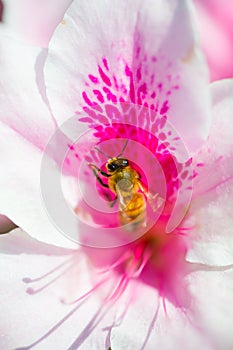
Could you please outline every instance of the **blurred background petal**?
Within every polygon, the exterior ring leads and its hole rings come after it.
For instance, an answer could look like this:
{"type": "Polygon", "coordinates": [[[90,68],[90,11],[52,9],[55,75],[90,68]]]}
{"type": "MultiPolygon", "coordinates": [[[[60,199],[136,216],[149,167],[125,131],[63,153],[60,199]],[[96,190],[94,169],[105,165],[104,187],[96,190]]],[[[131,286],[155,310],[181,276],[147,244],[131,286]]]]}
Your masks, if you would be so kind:
{"type": "Polygon", "coordinates": [[[233,0],[193,0],[197,8],[197,17],[200,27],[201,40],[204,52],[205,53],[210,70],[210,77],[211,81],[217,80],[219,79],[233,77],[233,0]]]}
{"type": "Polygon", "coordinates": [[[22,35],[26,42],[43,47],[47,47],[54,30],[59,22],[62,21],[64,13],[73,0],[16,0],[3,0],[4,10],[3,21],[7,24],[20,35],[22,35]]]}

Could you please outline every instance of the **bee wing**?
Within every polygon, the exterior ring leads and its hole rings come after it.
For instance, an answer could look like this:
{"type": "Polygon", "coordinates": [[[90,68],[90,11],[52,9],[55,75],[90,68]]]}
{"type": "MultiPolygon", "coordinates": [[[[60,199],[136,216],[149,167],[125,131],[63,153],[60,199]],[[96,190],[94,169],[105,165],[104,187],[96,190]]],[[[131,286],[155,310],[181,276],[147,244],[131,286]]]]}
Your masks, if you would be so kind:
{"type": "Polygon", "coordinates": [[[152,209],[155,212],[156,211],[164,204],[165,200],[161,197],[160,197],[158,193],[154,194],[153,194],[149,192],[147,192],[146,196],[152,209]]]}
{"type": "Polygon", "coordinates": [[[154,212],[156,211],[164,204],[165,200],[161,197],[160,197],[158,193],[152,194],[151,192],[147,191],[145,185],[141,182],[138,183],[140,189],[144,194],[146,198],[147,198],[151,207],[154,212]]]}
{"type": "Polygon", "coordinates": [[[121,179],[121,180],[117,182],[116,187],[117,197],[119,198],[120,206],[120,210],[123,210],[129,203],[132,199],[133,195],[133,185],[131,181],[127,179],[121,179]]]}

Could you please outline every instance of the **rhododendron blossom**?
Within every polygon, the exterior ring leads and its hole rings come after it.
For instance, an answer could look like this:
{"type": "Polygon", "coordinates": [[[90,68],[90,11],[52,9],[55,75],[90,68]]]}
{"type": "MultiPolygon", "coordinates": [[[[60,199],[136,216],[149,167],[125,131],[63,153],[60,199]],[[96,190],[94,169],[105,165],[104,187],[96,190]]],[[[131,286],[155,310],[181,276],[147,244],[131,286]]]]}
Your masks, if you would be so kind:
{"type": "Polygon", "coordinates": [[[2,273],[1,309],[6,318],[1,320],[1,347],[5,349],[122,349],[195,349],[199,347],[209,350],[222,349],[230,350],[233,344],[231,311],[232,299],[232,150],[232,107],[233,81],[224,81],[208,86],[207,70],[196,38],[192,7],[188,1],[148,1],[88,2],[74,1],[55,31],[47,50],[27,46],[14,39],[7,31],[3,31],[0,44],[4,49],[0,66],[2,70],[1,100],[2,106],[0,128],[4,137],[1,141],[1,160],[6,170],[0,174],[2,192],[0,211],[21,227],[0,238],[2,273]],[[118,171],[115,166],[120,162],[124,165],[118,171]],[[117,171],[120,180],[113,180],[117,171]],[[13,65],[17,53],[17,66],[13,65]]]}

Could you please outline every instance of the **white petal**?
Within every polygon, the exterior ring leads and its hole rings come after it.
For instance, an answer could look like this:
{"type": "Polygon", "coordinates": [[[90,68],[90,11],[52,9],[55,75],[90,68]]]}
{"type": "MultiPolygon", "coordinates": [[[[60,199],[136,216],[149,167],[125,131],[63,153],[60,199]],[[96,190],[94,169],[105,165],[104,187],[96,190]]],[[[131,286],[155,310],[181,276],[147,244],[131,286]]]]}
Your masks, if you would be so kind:
{"type": "Polygon", "coordinates": [[[191,261],[201,262],[213,265],[225,265],[233,263],[233,218],[232,214],[233,200],[233,125],[232,121],[233,99],[233,80],[217,82],[212,87],[214,108],[213,111],[213,123],[208,141],[195,158],[197,175],[194,181],[194,198],[190,210],[190,225],[194,227],[192,235],[193,239],[193,245],[189,251],[188,258],[191,261]]]}

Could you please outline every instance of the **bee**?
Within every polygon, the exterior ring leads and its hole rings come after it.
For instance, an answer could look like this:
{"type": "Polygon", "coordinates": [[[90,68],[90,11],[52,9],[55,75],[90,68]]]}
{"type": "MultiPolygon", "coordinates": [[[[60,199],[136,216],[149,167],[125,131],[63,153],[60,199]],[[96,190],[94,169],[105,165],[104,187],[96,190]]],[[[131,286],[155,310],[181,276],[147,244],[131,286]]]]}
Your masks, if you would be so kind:
{"type": "Polygon", "coordinates": [[[121,157],[127,147],[128,141],[127,139],[121,152],[115,157],[110,157],[95,146],[95,149],[109,158],[105,165],[107,172],[102,170],[92,163],[88,164],[92,169],[95,176],[100,185],[110,190],[115,196],[115,197],[111,205],[112,206],[119,200],[119,219],[120,225],[125,226],[129,231],[133,231],[139,227],[146,227],[146,216],[147,198],[151,203],[154,202],[153,206],[153,210],[157,210],[163,202],[161,197],[157,194],[153,195],[149,193],[144,185],[141,181],[141,176],[130,164],[128,159],[121,157]],[[109,179],[106,184],[100,176],[100,175],[109,179]]]}

